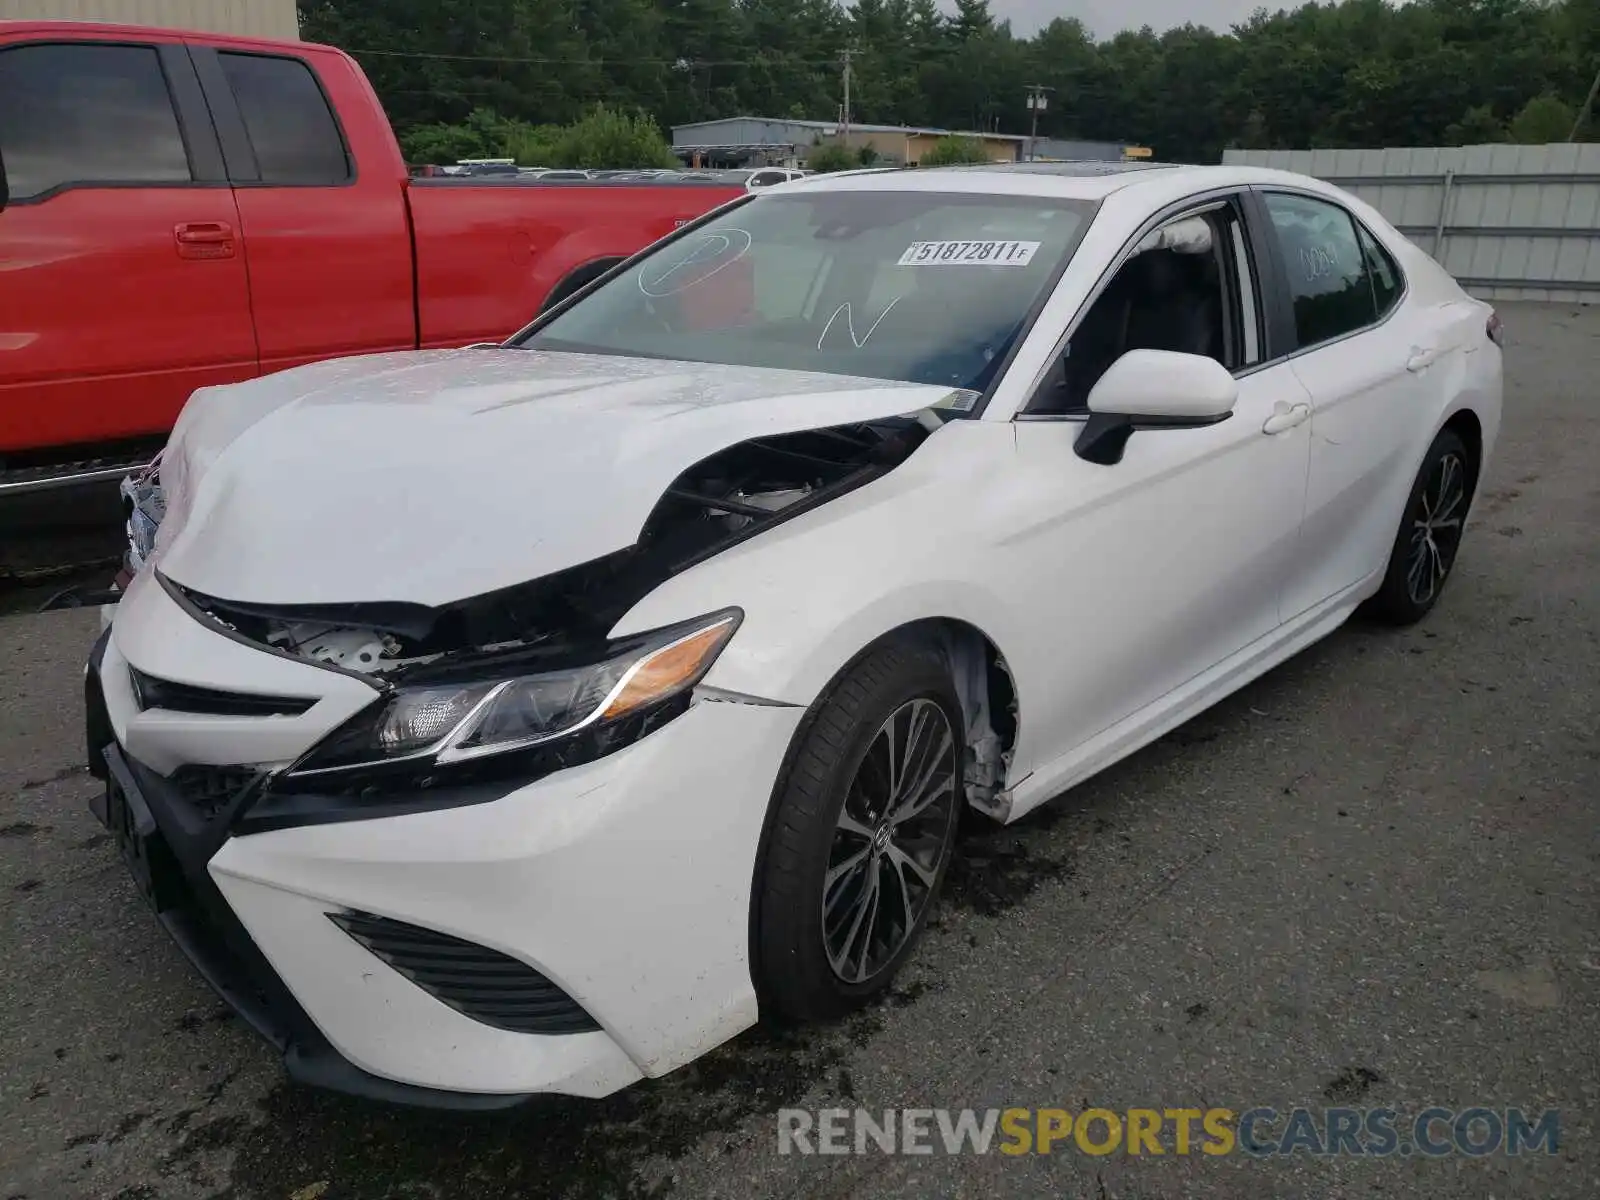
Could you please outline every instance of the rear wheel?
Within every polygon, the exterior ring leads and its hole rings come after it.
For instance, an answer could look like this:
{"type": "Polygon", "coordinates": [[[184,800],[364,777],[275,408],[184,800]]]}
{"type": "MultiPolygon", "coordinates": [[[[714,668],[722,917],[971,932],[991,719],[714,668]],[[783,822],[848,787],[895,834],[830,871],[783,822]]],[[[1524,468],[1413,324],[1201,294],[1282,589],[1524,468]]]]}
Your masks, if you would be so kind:
{"type": "Polygon", "coordinates": [[[952,855],[964,793],[961,771],[965,734],[961,709],[941,655],[922,643],[910,641],[881,646],[847,672],[806,727],[778,793],[769,839],[757,879],[756,957],[763,1000],[792,1018],[812,1019],[839,1016],[883,993],[921,935],[952,855]]]}
{"type": "Polygon", "coordinates": [[[1369,608],[1377,618],[1393,625],[1409,625],[1423,618],[1437,602],[1456,559],[1475,484],[1476,465],[1463,441],[1451,429],[1442,431],[1431,445],[1417,476],[1393,546],[1385,579],[1369,608]]]}

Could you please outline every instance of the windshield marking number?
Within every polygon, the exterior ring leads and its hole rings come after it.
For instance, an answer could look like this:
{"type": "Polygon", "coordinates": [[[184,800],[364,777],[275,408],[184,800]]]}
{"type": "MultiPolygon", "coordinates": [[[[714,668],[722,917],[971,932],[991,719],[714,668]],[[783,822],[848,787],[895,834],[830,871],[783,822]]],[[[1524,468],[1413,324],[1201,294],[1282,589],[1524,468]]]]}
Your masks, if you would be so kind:
{"type": "Polygon", "coordinates": [[[978,240],[974,241],[928,241],[912,243],[899,258],[897,266],[943,266],[947,265],[1024,266],[1029,264],[1042,243],[1035,241],[1009,241],[978,240]]]}

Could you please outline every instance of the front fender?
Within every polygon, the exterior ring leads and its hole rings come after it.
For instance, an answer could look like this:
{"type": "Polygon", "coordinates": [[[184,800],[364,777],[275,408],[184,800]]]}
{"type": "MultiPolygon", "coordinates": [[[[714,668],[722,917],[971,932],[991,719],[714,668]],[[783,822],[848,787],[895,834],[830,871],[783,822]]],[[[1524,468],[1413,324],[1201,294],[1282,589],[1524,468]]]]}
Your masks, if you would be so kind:
{"type": "Polygon", "coordinates": [[[1027,612],[992,556],[997,514],[980,481],[994,476],[1013,444],[1009,427],[958,421],[929,440],[907,462],[886,477],[776,527],[667,580],[637,604],[616,625],[614,637],[644,631],[734,605],[743,610],[745,620],[704,681],[706,685],[786,704],[809,707],[852,658],[884,635],[913,622],[949,618],[976,627],[1000,650],[1010,669],[1021,713],[1027,714],[1031,698],[1044,683],[1029,663],[1027,612]]]}

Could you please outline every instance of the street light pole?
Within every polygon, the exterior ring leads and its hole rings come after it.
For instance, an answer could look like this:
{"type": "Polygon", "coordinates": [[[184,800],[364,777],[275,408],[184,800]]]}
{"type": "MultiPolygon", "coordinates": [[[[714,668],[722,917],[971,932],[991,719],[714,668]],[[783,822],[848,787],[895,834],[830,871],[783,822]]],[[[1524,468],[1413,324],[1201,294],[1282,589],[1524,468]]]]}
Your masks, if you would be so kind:
{"type": "Polygon", "coordinates": [[[849,150],[850,124],[851,114],[850,110],[851,90],[851,62],[853,51],[850,47],[843,50],[843,102],[842,141],[846,149],[849,150]]]}

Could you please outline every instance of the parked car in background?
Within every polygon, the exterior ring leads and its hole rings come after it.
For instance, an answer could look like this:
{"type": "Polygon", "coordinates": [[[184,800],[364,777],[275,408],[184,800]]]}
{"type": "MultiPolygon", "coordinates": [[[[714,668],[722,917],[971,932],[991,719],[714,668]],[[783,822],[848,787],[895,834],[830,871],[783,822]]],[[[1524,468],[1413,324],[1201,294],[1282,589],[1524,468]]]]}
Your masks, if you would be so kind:
{"type": "Polygon", "coordinates": [[[519,167],[513,159],[467,159],[458,161],[453,168],[446,168],[446,174],[472,176],[515,176],[519,174],[519,167]]]}
{"type": "Polygon", "coordinates": [[[724,179],[741,184],[751,191],[807,177],[811,172],[795,168],[765,167],[766,168],[729,170],[721,173],[724,179]]]}
{"type": "Polygon", "coordinates": [[[514,175],[410,176],[378,98],[354,59],[331,47],[62,20],[0,23],[0,451],[0,494],[120,475],[158,447],[190,392],[325,358],[402,349],[455,346],[504,338],[540,310],[673,229],[743,192],[734,184],[655,186],[649,181],[534,187],[514,175]]]}
{"type": "Polygon", "coordinates": [[[1398,625],[1421,621],[1440,600],[1501,425],[1500,321],[1366,203],[1307,176],[1249,168],[1092,164],[841,173],[751,193],[662,242],[499,346],[332,361],[194,396],[164,453],[141,566],[89,662],[85,752],[104,788],[94,802],[147,898],[212,983],[277,1045],[291,1074],[328,1087],[424,1104],[501,1106],[535,1091],[597,1096],[684,1065],[771,1012],[829,1019],[883,996],[933,913],[967,807],[1008,823],[1145,745],[1338,628],[1361,604],[1398,625]]]}

